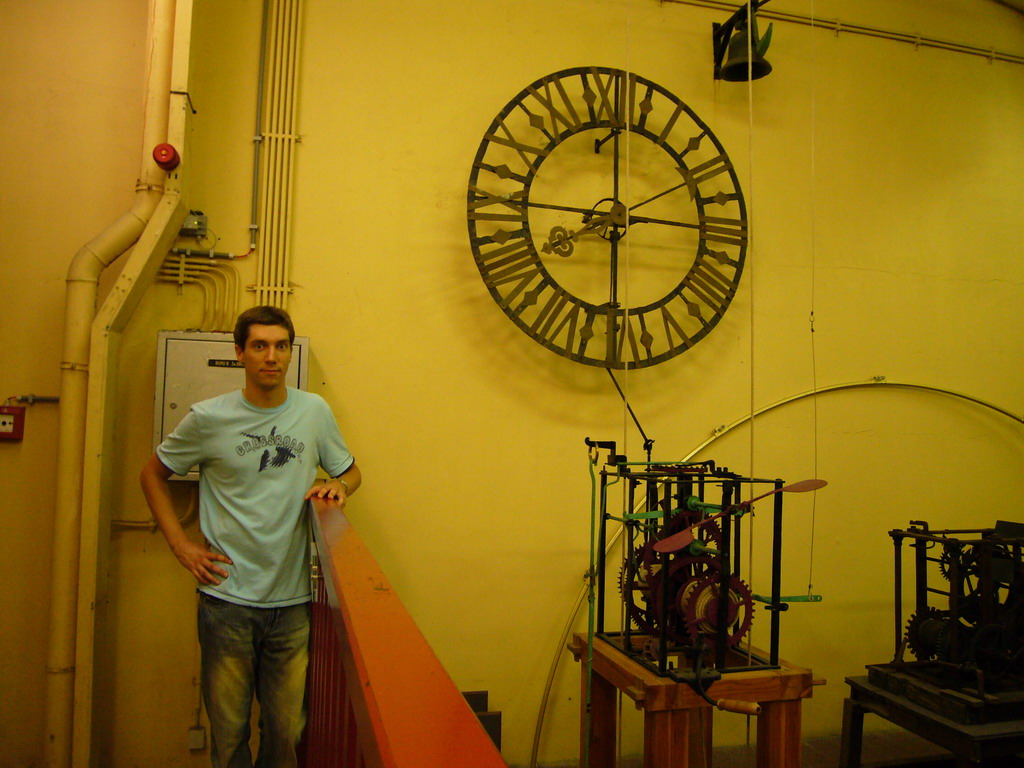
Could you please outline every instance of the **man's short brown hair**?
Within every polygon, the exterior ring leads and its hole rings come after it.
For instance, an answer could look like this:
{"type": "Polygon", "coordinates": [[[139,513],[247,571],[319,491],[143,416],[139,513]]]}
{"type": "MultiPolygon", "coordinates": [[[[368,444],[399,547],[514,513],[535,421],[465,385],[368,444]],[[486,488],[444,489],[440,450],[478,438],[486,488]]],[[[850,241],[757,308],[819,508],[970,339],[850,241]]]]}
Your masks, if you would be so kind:
{"type": "Polygon", "coordinates": [[[295,333],[292,321],[288,313],[283,309],[267,305],[252,307],[241,313],[236,322],[233,334],[235,344],[244,350],[249,334],[250,325],[274,325],[283,327],[288,330],[290,346],[294,341],[295,333]]]}

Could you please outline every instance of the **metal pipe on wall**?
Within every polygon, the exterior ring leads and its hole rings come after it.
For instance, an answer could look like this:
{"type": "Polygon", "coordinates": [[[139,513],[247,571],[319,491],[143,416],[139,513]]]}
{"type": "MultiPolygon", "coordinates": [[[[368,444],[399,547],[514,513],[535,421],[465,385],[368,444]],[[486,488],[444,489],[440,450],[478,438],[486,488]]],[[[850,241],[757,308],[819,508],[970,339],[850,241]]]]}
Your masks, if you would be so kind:
{"type": "Polygon", "coordinates": [[[156,0],[151,12],[149,67],[140,169],[133,206],[80,249],[71,261],[66,280],[64,340],[61,368],[61,396],[57,453],[57,485],[51,569],[51,597],[47,665],[44,766],[70,766],[72,743],[72,731],[81,493],[83,482],[83,457],[89,369],[90,329],[96,306],[100,274],[138,240],[161,199],[164,173],[157,166],[149,151],[165,138],[167,123],[171,41],[173,33],[174,0],[156,0]]]}
{"type": "MultiPolygon", "coordinates": [[[[75,654],[76,661],[72,758],[75,768],[96,765],[94,723],[99,722],[94,701],[96,681],[96,650],[107,645],[96,640],[104,630],[109,594],[107,557],[110,541],[109,499],[118,467],[116,421],[118,410],[116,385],[121,338],[128,323],[180,231],[187,209],[182,196],[188,162],[184,162],[165,177],[164,192],[151,218],[91,325],[90,369],[83,475],[78,602],[75,654]]],[[[173,35],[170,60],[170,89],[162,94],[168,103],[166,141],[177,147],[184,147],[187,135],[189,50],[191,42],[192,0],[157,0],[157,4],[166,3],[173,14],[173,35]]]]}
{"type": "MultiPolygon", "coordinates": [[[[285,167],[282,180],[284,189],[283,193],[284,223],[282,230],[285,238],[289,236],[294,184],[295,149],[299,138],[295,132],[295,112],[298,47],[300,0],[288,0],[285,32],[287,43],[284,51],[281,114],[282,127],[289,138],[285,146],[285,167]]],[[[282,244],[279,285],[289,291],[291,253],[290,242],[286,239],[282,244]]]]}
{"type": "MultiPolygon", "coordinates": [[[[104,678],[96,673],[97,649],[110,648],[110,643],[103,641],[110,600],[109,587],[110,506],[107,502],[113,494],[114,480],[120,466],[115,425],[118,408],[116,385],[122,334],[144,291],[152,282],[163,256],[174,242],[187,210],[179,191],[180,174],[175,174],[149,223],[133,249],[125,266],[92,323],[88,401],[83,469],[79,575],[75,651],[73,738],[72,765],[79,768],[96,765],[94,723],[99,721],[94,700],[97,681],[104,678]]],[[[190,0],[177,0],[178,6],[191,5],[190,0]]],[[[185,131],[177,131],[178,138],[183,137],[185,131]]]]}
{"type": "MultiPolygon", "coordinates": [[[[203,312],[201,321],[198,328],[208,331],[213,330],[222,330],[216,325],[219,315],[216,309],[210,310],[216,304],[217,296],[211,297],[211,290],[203,274],[196,272],[164,267],[161,269],[157,279],[163,282],[172,282],[177,284],[180,294],[185,284],[194,284],[200,288],[203,302],[203,312]]],[[[212,288],[216,295],[216,285],[212,288]]]]}
{"type": "Polygon", "coordinates": [[[261,34],[258,76],[256,109],[253,142],[253,172],[250,214],[250,244],[248,254],[255,252],[257,246],[259,197],[260,183],[261,150],[263,139],[261,131],[264,91],[266,51],[266,38],[267,16],[269,0],[264,0],[261,21],[261,34]]]}
{"type": "Polygon", "coordinates": [[[267,53],[265,76],[266,96],[262,135],[261,211],[260,224],[261,245],[259,252],[255,290],[258,303],[285,307],[289,293],[290,251],[289,239],[295,147],[299,139],[295,132],[295,106],[301,8],[301,0],[268,0],[264,37],[267,53]]]}
{"type": "Polygon", "coordinates": [[[178,255],[169,257],[163,264],[158,275],[159,280],[178,284],[180,290],[186,283],[199,285],[203,293],[204,307],[202,329],[207,330],[228,331],[232,329],[236,314],[238,289],[238,277],[236,271],[229,265],[217,262],[212,259],[192,258],[178,255]],[[206,283],[211,286],[208,291],[206,283]]]}
{"type": "MultiPolygon", "coordinates": [[[[986,58],[991,62],[998,61],[1015,64],[1024,64],[1024,56],[1012,53],[997,51],[993,48],[986,48],[926,37],[920,35],[843,22],[837,19],[826,19],[760,7],[756,14],[761,18],[801,25],[833,32],[837,36],[842,33],[866,36],[914,45],[917,48],[932,48],[986,58]]],[[[660,0],[658,1],[726,11],[732,13],[742,6],[721,0],[660,0]]],[[[993,0],[997,3],[1020,13],[1018,9],[1001,0],[993,0]]]]}

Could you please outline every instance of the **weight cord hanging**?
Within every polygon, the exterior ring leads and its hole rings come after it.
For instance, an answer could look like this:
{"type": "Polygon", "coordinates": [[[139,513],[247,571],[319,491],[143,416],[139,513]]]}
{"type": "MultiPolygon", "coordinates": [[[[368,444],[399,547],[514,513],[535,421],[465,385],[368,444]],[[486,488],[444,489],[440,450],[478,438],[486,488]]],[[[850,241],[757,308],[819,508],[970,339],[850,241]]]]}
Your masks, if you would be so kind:
{"type": "MultiPolygon", "coordinates": [[[[616,136],[616,156],[614,164],[615,186],[613,196],[617,200],[620,192],[631,207],[633,201],[630,181],[632,177],[632,133],[625,129],[625,190],[620,189],[618,153],[619,145],[616,136]]],[[[644,447],[650,457],[651,444],[634,413],[627,395],[619,386],[610,368],[606,368],[623,401],[624,408],[622,416],[622,442],[627,456],[629,452],[629,432],[627,415],[632,418],[644,441],[644,447]]],[[[630,305],[631,271],[631,240],[626,238],[622,254],[624,271],[622,306],[626,308],[623,314],[624,325],[628,325],[627,311],[630,305]]],[[[623,719],[622,715],[623,699],[621,690],[616,690],[616,765],[621,765],[623,744],[622,731],[623,719]]],[[[627,73],[632,72],[631,8],[627,5],[625,24],[625,46],[626,50],[625,69],[627,73]]],[[[588,709],[587,761],[584,768],[589,768],[589,759],[591,746],[589,729],[591,717],[588,709]]],[[[625,601],[620,606],[620,627],[627,621],[625,601]]],[[[617,92],[616,106],[625,104],[626,93],[617,92]]],[[[620,534],[619,539],[621,546],[620,559],[626,556],[626,543],[620,534]]],[[[629,387],[631,370],[627,367],[623,373],[627,391],[629,387]]],[[[594,629],[591,625],[588,632],[588,642],[592,651],[594,629]]],[[[606,486],[602,486],[602,512],[606,506],[606,486]]],[[[628,78],[617,83],[615,88],[626,90],[628,78]]],[[[612,286],[613,294],[617,297],[618,283],[612,286]]],[[[592,595],[596,585],[592,578],[590,586],[592,595]]],[[[627,212],[626,228],[623,235],[628,231],[629,217],[627,212]]],[[[592,676],[592,669],[588,669],[588,674],[592,676]]],[[[623,488],[623,501],[626,492],[623,488]]]]}
{"type": "MultiPolygon", "coordinates": [[[[755,280],[756,250],[754,246],[755,220],[755,188],[754,157],[753,44],[754,9],[751,0],[747,0],[747,33],[746,37],[747,49],[748,155],[748,197],[749,201],[747,242],[748,286],[750,293],[749,344],[750,375],[749,384],[749,410],[752,415],[755,408],[755,364],[756,358],[755,335],[755,280]]],[[[754,566],[755,515],[751,515],[747,540],[747,562],[751,589],[756,588],[753,580],[754,566]]],[[[751,418],[749,433],[749,477],[756,477],[755,466],[755,424],[751,418]]],[[[748,641],[747,650],[747,663],[749,667],[752,662],[752,647],[748,641]]],[[[750,723],[748,717],[746,725],[746,739],[748,748],[750,743],[750,723]]]]}
{"type": "MultiPolygon", "coordinates": [[[[815,36],[811,35],[811,49],[810,142],[810,194],[811,200],[810,223],[811,236],[810,251],[810,291],[809,342],[811,361],[812,391],[817,391],[817,367],[815,331],[814,325],[816,304],[816,216],[817,212],[816,199],[816,142],[817,50],[815,36]]],[[[813,595],[813,576],[817,494],[812,494],[811,504],[809,548],[808,557],[808,599],[813,595]]],[[[817,395],[812,397],[812,437],[813,477],[818,478],[819,438],[818,409],[817,395]]],[[[812,28],[816,17],[815,0],[811,0],[811,16],[812,28]]]]}
{"type": "MultiPolygon", "coordinates": [[[[585,708],[584,743],[588,745],[583,757],[583,768],[589,768],[591,728],[592,678],[593,647],[596,597],[594,581],[596,573],[595,560],[596,490],[596,478],[594,470],[598,457],[596,449],[592,449],[588,454],[588,466],[591,482],[591,505],[589,551],[589,563],[585,579],[588,604],[588,624],[586,657],[583,661],[586,672],[585,695],[585,708]]],[[[535,741],[540,733],[538,728],[535,741]]]]}

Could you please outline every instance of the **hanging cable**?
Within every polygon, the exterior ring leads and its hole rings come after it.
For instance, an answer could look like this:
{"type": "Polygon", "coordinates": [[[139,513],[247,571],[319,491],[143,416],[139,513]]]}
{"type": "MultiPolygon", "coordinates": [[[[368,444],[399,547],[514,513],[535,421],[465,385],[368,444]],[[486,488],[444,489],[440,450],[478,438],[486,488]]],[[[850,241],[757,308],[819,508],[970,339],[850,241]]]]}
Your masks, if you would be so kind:
{"type": "MultiPolygon", "coordinates": [[[[753,77],[754,9],[751,0],[747,0],[746,34],[748,122],[748,192],[749,208],[747,240],[748,256],[748,286],[750,291],[749,350],[750,377],[749,382],[749,409],[753,414],[755,399],[756,370],[755,365],[756,348],[755,343],[755,279],[757,260],[757,253],[754,242],[756,205],[754,158],[754,116],[753,77]]],[[[754,564],[755,516],[751,515],[747,539],[747,560],[749,587],[754,591],[754,564]]],[[[749,431],[749,477],[755,477],[755,425],[751,419],[749,431]]],[[[751,742],[750,716],[746,720],[746,741],[748,748],[751,742]]],[[[747,666],[752,665],[752,646],[748,644],[747,666]]],[[[754,489],[751,485],[748,489],[752,495],[754,489]]]]}
{"type": "MultiPolygon", "coordinates": [[[[627,396],[618,382],[610,368],[607,371],[611,379],[623,402],[626,411],[636,427],[643,439],[643,448],[646,454],[648,463],[651,461],[651,453],[654,440],[648,437],[633,410],[627,396]]],[[[625,444],[625,433],[623,436],[625,444]]]]}
{"type": "MultiPolygon", "coordinates": [[[[626,237],[624,252],[625,278],[623,286],[623,335],[622,344],[623,348],[628,326],[628,313],[631,303],[632,274],[631,270],[632,240],[626,237]]],[[[633,103],[632,95],[629,91],[629,86],[633,72],[631,26],[631,6],[627,4],[626,9],[625,37],[626,45],[626,75],[623,79],[624,98],[620,99],[619,104],[633,103]]],[[[623,122],[626,126],[625,163],[625,187],[622,191],[623,199],[627,200],[627,211],[633,202],[631,181],[632,173],[632,154],[633,134],[628,128],[631,119],[627,111],[623,113],[623,122]]],[[[624,406],[622,426],[623,432],[622,442],[624,455],[629,455],[628,429],[630,416],[636,421],[628,396],[619,387],[610,367],[608,371],[623,400],[624,406]]],[[[616,688],[617,715],[616,720],[616,765],[621,765],[623,744],[622,732],[623,716],[622,718],[623,696],[621,689],[616,688]]],[[[624,627],[627,621],[625,601],[620,604],[620,628],[624,627]]],[[[631,382],[631,372],[627,365],[624,374],[625,387],[628,392],[631,382]]],[[[637,420],[636,425],[643,437],[645,446],[650,444],[637,420]]],[[[620,557],[624,559],[626,552],[624,539],[619,537],[622,544],[620,557]]],[[[628,232],[629,217],[627,212],[627,227],[624,233],[628,232]]],[[[626,493],[624,484],[622,494],[626,493]]]]}
{"type": "MultiPolygon", "coordinates": [[[[582,768],[589,768],[591,728],[592,720],[591,708],[592,704],[593,650],[595,629],[596,575],[595,537],[596,533],[597,501],[597,484],[594,468],[598,459],[598,451],[595,446],[588,452],[588,466],[591,482],[591,502],[589,552],[589,564],[585,579],[588,604],[588,621],[586,658],[583,663],[585,664],[585,707],[584,742],[585,748],[582,768]]],[[[604,495],[604,488],[602,488],[602,502],[604,495]]]]}
{"type": "MultiPolygon", "coordinates": [[[[811,91],[810,106],[811,110],[810,123],[810,182],[811,196],[810,231],[810,298],[809,335],[811,362],[812,390],[817,391],[817,367],[815,330],[816,290],[816,230],[817,212],[816,199],[816,121],[817,51],[815,39],[812,34],[811,47],[811,91]]],[[[813,595],[813,570],[816,521],[816,510],[817,494],[813,493],[811,503],[808,572],[808,597],[813,595]]],[[[813,477],[818,477],[819,440],[818,403],[817,394],[812,399],[812,429],[813,477]]],[[[811,0],[811,25],[813,31],[815,14],[815,0],[811,0]]]]}

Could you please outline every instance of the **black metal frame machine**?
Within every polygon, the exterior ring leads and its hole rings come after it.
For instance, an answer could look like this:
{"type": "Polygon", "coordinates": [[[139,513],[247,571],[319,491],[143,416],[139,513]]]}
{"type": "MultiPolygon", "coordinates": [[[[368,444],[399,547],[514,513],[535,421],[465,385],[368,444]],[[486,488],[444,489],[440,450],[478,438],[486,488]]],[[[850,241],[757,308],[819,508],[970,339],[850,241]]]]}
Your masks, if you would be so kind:
{"type": "Polygon", "coordinates": [[[596,462],[595,448],[608,448],[609,456],[600,472],[593,581],[596,603],[593,633],[657,674],[693,685],[701,693],[723,673],[779,668],[780,613],[788,609],[788,602],[817,602],[821,596],[782,597],[780,590],[782,555],[783,492],[813,490],[826,484],[822,481],[806,481],[787,486],[780,480],[743,477],[709,461],[686,463],[630,462],[615,453],[615,443],[587,441],[596,462]],[[755,500],[772,498],[770,588],[767,595],[754,594],[744,580],[742,552],[749,527],[744,524],[755,500]],[[744,648],[742,653],[731,652],[751,629],[755,602],[763,603],[770,616],[770,636],[767,655],[744,648]],[[608,561],[609,523],[622,523],[626,556],[622,563],[608,561]],[[625,616],[620,632],[608,630],[609,615],[617,607],[625,616]],[[622,512],[610,498],[619,482],[624,484],[622,512]],[[617,569],[617,590],[609,589],[610,569],[617,569]]]}
{"type": "Polygon", "coordinates": [[[980,723],[1024,716],[1024,524],[1000,521],[992,528],[931,530],[925,521],[911,521],[910,528],[890,531],[895,551],[895,658],[891,664],[867,666],[871,683],[911,698],[958,722],[980,723]],[[904,627],[904,543],[913,553],[913,610],[904,627]],[[904,658],[908,649],[917,661],[908,661],[904,658]]]}

